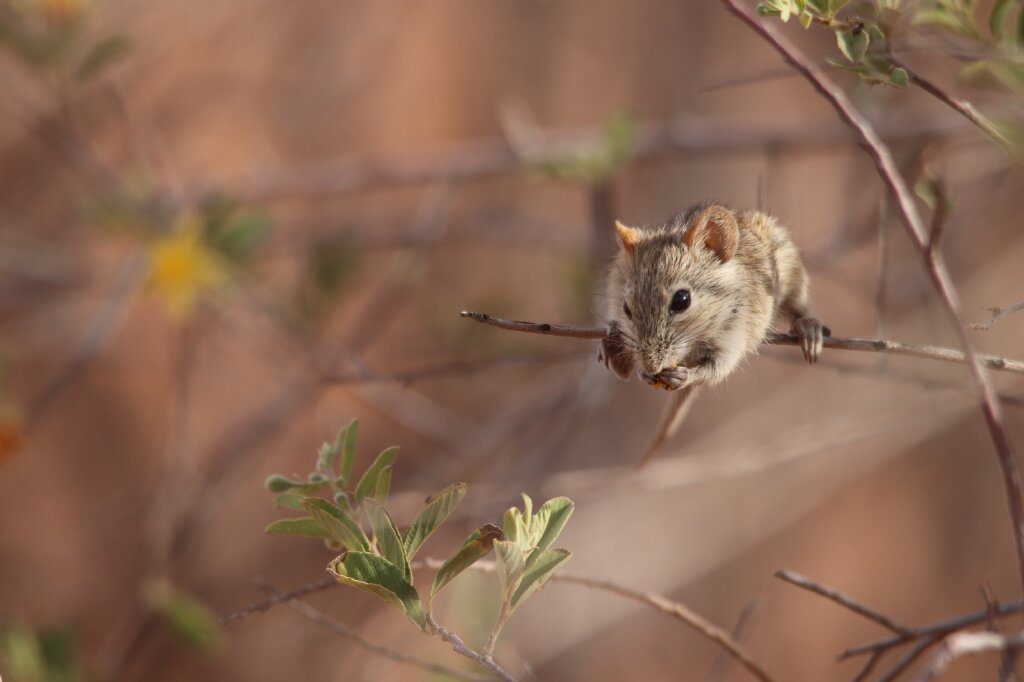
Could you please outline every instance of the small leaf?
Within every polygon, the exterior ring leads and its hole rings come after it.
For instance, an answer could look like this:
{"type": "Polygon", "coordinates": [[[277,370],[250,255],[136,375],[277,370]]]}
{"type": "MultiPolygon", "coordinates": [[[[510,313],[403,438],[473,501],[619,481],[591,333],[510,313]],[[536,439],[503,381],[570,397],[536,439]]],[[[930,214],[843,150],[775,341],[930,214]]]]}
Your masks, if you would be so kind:
{"type": "Polygon", "coordinates": [[[1006,36],[1005,26],[1010,13],[1017,3],[1016,0],[997,0],[994,4],[991,11],[989,19],[989,25],[992,35],[996,41],[1002,41],[1006,36]]]}
{"type": "Polygon", "coordinates": [[[275,497],[274,501],[274,505],[280,507],[299,511],[302,510],[302,502],[305,498],[305,496],[292,490],[290,490],[275,497]]]}
{"type": "Polygon", "coordinates": [[[344,430],[340,483],[343,487],[347,485],[350,479],[355,459],[355,451],[359,428],[359,420],[355,417],[344,430]]]}
{"type": "Polygon", "coordinates": [[[376,459],[363,475],[355,489],[355,496],[357,504],[361,504],[364,499],[371,496],[376,492],[377,486],[377,480],[382,470],[393,463],[398,451],[398,447],[389,447],[380,453],[376,459]]]}
{"type": "Polygon", "coordinates": [[[265,481],[265,487],[271,492],[275,492],[279,493],[291,490],[295,488],[300,488],[306,485],[306,482],[292,480],[280,475],[272,475],[265,481]]]}
{"type": "Polygon", "coordinates": [[[799,21],[804,29],[808,29],[813,22],[813,16],[809,13],[805,12],[798,16],[799,21]]]}
{"type": "Polygon", "coordinates": [[[381,554],[387,561],[401,570],[406,581],[412,583],[412,572],[402,539],[390,515],[381,503],[373,499],[367,499],[366,504],[366,511],[381,554]]]}
{"type": "Polygon", "coordinates": [[[432,498],[413,521],[405,535],[404,544],[408,556],[411,560],[430,536],[450,515],[461,501],[466,493],[468,486],[464,483],[456,483],[447,487],[432,498]]]}
{"type": "Polygon", "coordinates": [[[265,529],[265,533],[276,535],[291,535],[316,538],[329,539],[334,537],[332,534],[323,528],[311,517],[301,517],[303,518],[282,519],[269,524],[265,529]]]}
{"type": "Polygon", "coordinates": [[[349,552],[333,560],[327,568],[339,581],[345,584],[363,589],[372,593],[403,611],[422,629],[426,630],[426,617],[418,594],[413,585],[404,579],[401,570],[379,556],[368,552],[349,552]]]}
{"type": "Polygon", "coordinates": [[[376,488],[373,494],[373,498],[381,503],[386,503],[389,494],[393,467],[389,465],[382,468],[377,478],[376,488]]]}
{"type": "Polygon", "coordinates": [[[335,438],[332,442],[324,442],[321,446],[318,451],[317,470],[322,474],[329,477],[334,477],[334,464],[339,454],[341,446],[341,440],[343,436],[343,431],[339,431],[335,438]]]}
{"type": "Polygon", "coordinates": [[[909,77],[907,71],[900,67],[895,67],[889,75],[889,82],[896,87],[905,88],[909,86],[909,77]]]}
{"type": "Polygon", "coordinates": [[[491,524],[487,524],[472,533],[457,553],[443,563],[434,579],[430,595],[431,599],[455,577],[491,551],[494,541],[501,540],[504,536],[501,529],[491,524]]]}
{"type": "Polygon", "coordinates": [[[544,528],[537,543],[537,548],[542,551],[550,547],[560,534],[571,515],[574,509],[574,503],[568,497],[556,497],[546,502],[539,511],[537,516],[544,528]]]}
{"type": "Polygon", "coordinates": [[[502,593],[506,601],[510,598],[523,574],[525,567],[525,560],[523,551],[517,543],[510,541],[494,541],[494,547],[497,559],[497,571],[501,585],[502,593]]]}
{"type": "Polygon", "coordinates": [[[848,60],[853,63],[858,63],[862,61],[866,52],[870,42],[869,33],[861,27],[856,27],[850,30],[837,32],[836,37],[839,49],[848,60]]]}
{"type": "Polygon", "coordinates": [[[142,590],[143,601],[157,614],[172,633],[188,646],[202,652],[209,652],[219,644],[221,639],[221,633],[212,610],[201,601],[189,595],[164,579],[154,578],[144,584],[142,590]]]}
{"type": "Polygon", "coordinates": [[[545,584],[564,562],[570,558],[571,553],[564,549],[550,549],[537,553],[538,558],[524,574],[510,601],[510,609],[515,609],[526,599],[545,584]]]}
{"type": "Polygon", "coordinates": [[[325,530],[329,533],[331,538],[339,542],[350,551],[370,551],[371,547],[370,542],[356,522],[346,513],[328,501],[320,498],[309,498],[303,502],[303,506],[313,519],[325,530]]]}

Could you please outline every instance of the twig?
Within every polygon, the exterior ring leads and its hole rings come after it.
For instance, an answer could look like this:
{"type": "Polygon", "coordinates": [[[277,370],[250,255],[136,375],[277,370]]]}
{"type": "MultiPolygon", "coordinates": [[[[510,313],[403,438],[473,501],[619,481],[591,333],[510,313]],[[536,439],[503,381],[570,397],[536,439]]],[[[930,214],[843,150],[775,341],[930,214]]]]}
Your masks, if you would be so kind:
{"type": "Polygon", "coordinates": [[[871,654],[861,668],[856,676],[852,678],[852,682],[863,682],[868,679],[868,678],[883,656],[885,652],[883,651],[876,651],[871,654]]]}
{"type": "MultiPolygon", "coordinates": [[[[523,170],[523,160],[503,136],[470,142],[441,151],[372,158],[344,157],[294,169],[253,173],[248,180],[219,187],[206,184],[193,185],[182,201],[195,205],[211,194],[223,193],[245,203],[266,202],[288,198],[310,198],[369,189],[382,189],[420,184],[476,179],[523,170]]],[[[820,147],[824,145],[846,144],[852,139],[847,129],[830,125],[814,126],[802,121],[798,125],[744,124],[734,122],[690,117],[666,123],[649,123],[638,126],[632,159],[642,162],[693,154],[725,154],[775,146],[788,149],[820,147]]],[[[536,145],[543,153],[534,155],[530,162],[541,164],[589,153],[605,144],[607,133],[602,127],[564,131],[546,131],[538,135],[536,145]]],[[[891,139],[911,139],[956,131],[960,128],[949,121],[928,122],[915,119],[896,124],[884,124],[881,128],[882,135],[891,139]]]]}
{"type": "Polygon", "coordinates": [[[476,662],[490,671],[505,682],[515,682],[514,678],[496,663],[492,657],[478,653],[466,645],[458,635],[448,630],[436,622],[431,614],[427,614],[427,623],[433,632],[444,641],[452,645],[454,651],[476,662]]]}
{"type": "Polygon", "coordinates": [[[1018,648],[1024,644],[1024,633],[1013,635],[1005,635],[989,632],[964,632],[951,635],[946,639],[933,659],[930,666],[923,670],[916,678],[916,682],[928,682],[939,676],[958,656],[973,655],[990,651],[1005,651],[1018,648]]]}
{"type": "Polygon", "coordinates": [[[972,323],[968,325],[971,330],[987,331],[997,322],[1013,314],[1024,310],[1024,300],[1004,308],[996,306],[986,308],[992,315],[991,319],[987,322],[983,323],[972,323]]]}
{"type": "MultiPolygon", "coordinates": [[[[728,632],[711,623],[688,607],[658,594],[636,590],[620,585],[611,581],[592,578],[564,571],[553,574],[550,582],[568,583],[600,590],[643,604],[668,615],[682,622],[721,647],[740,663],[755,677],[763,682],[771,682],[772,678],[767,673],[728,632]]],[[[493,572],[497,569],[495,563],[482,561],[472,565],[475,569],[487,572],[493,572]]],[[[423,564],[431,568],[440,568],[443,562],[435,559],[425,559],[423,564]]]]}
{"type": "Polygon", "coordinates": [[[307,618],[319,625],[351,641],[366,650],[397,662],[417,667],[430,672],[448,676],[458,679],[479,682],[482,678],[478,676],[468,674],[462,671],[409,654],[403,653],[375,643],[366,639],[353,630],[331,618],[321,611],[305,603],[294,598],[283,600],[289,601],[292,608],[307,618]]]}
{"type": "Polygon", "coordinates": [[[1024,495],[1014,450],[1003,422],[1000,404],[980,358],[975,354],[959,309],[958,294],[943,260],[928,248],[928,235],[911,191],[896,165],[891,153],[874,128],[854,106],[842,89],[773,26],[762,22],[741,0],[722,0],[723,4],[736,16],[764,38],[792,65],[799,71],[832,106],[856,135],[873,160],[879,175],[888,188],[909,235],[915,244],[957,336],[978,391],[981,405],[1001,469],[1014,537],[1020,582],[1024,590],[1024,495]]]}
{"type": "Polygon", "coordinates": [[[775,573],[776,577],[786,582],[824,597],[866,618],[874,621],[892,632],[904,636],[909,636],[913,633],[911,629],[894,621],[883,614],[860,603],[852,598],[837,591],[819,584],[801,575],[787,570],[780,570],[775,573]]]}
{"type": "MultiPolygon", "coordinates": [[[[746,630],[748,623],[755,608],[756,602],[749,602],[742,610],[731,632],[731,637],[739,643],[746,630]]],[[[723,677],[731,659],[728,655],[727,651],[721,650],[716,658],[710,670],[707,678],[708,682],[719,682],[723,677]]]]}
{"type": "Polygon", "coordinates": [[[298,599],[313,593],[334,587],[339,583],[332,577],[320,579],[290,590],[274,593],[265,599],[253,602],[240,609],[222,616],[218,618],[218,624],[224,626],[238,620],[242,620],[256,613],[264,612],[279,604],[298,599]]]}
{"type": "Polygon", "coordinates": [[[992,138],[1008,149],[1012,148],[1012,143],[988,118],[983,115],[969,102],[950,94],[931,81],[904,67],[908,72],[910,82],[917,86],[954,110],[992,138]]]}
{"type": "MultiPolygon", "coordinates": [[[[966,363],[964,351],[929,345],[915,345],[887,340],[832,337],[825,337],[823,346],[827,348],[856,351],[888,353],[941,361],[959,363],[966,363]]],[[[460,316],[505,330],[554,336],[587,339],[604,339],[608,331],[602,327],[579,327],[545,323],[506,320],[483,313],[463,311],[460,316]]],[[[978,355],[987,368],[1024,374],[1024,361],[988,355],[978,355]]],[[[778,345],[799,346],[798,337],[790,334],[769,334],[763,343],[778,345]]]]}
{"type": "MultiPolygon", "coordinates": [[[[894,665],[889,671],[878,679],[878,682],[893,682],[915,662],[929,648],[939,641],[941,637],[935,636],[930,636],[922,639],[914,646],[909,649],[894,665]]],[[[884,655],[884,650],[880,650],[873,653],[872,657],[884,655]]]]}

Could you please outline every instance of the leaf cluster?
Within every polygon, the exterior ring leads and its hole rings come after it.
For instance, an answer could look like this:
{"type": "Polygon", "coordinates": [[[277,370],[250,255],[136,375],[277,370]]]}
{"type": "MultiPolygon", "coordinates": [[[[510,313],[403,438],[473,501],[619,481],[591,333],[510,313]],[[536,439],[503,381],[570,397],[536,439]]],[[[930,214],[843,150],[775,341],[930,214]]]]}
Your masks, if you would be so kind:
{"type": "Polygon", "coordinates": [[[426,541],[451,515],[468,491],[465,483],[453,483],[431,497],[403,533],[387,509],[393,465],[398,449],[393,446],[380,452],[358,478],[354,475],[359,422],[355,419],[330,442],[325,442],[318,451],[315,470],[304,479],[273,475],[267,479],[266,488],[276,494],[275,505],[304,513],[300,516],[275,521],[266,528],[267,533],[317,538],[340,553],[326,568],[340,583],[369,592],[401,611],[424,631],[430,631],[428,615],[433,598],[461,573],[495,550],[501,587],[501,612],[495,632],[520,605],[545,583],[569,557],[569,551],[551,548],[571,514],[573,505],[566,497],[549,500],[534,515],[530,498],[524,495],[524,509],[511,508],[506,512],[502,527],[488,523],[475,530],[438,569],[425,601],[414,584],[413,560],[426,541]]]}

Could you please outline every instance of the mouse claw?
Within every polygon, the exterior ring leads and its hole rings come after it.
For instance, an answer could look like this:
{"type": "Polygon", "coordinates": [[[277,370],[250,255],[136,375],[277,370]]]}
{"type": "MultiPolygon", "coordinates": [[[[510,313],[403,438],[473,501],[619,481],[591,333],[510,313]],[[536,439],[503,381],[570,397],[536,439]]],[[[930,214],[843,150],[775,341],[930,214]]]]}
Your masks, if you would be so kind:
{"type": "Polygon", "coordinates": [[[815,364],[823,348],[824,337],[831,334],[831,330],[823,325],[818,319],[810,317],[803,317],[794,321],[792,329],[799,339],[801,349],[805,359],[810,364],[815,364]]]}

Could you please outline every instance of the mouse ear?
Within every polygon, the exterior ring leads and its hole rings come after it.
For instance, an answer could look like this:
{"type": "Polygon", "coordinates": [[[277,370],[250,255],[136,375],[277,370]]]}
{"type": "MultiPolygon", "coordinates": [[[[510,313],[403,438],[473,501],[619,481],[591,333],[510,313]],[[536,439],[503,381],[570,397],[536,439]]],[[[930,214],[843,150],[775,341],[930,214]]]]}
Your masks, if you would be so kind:
{"type": "Polygon", "coordinates": [[[703,247],[713,251],[722,263],[728,262],[735,255],[739,239],[739,228],[735,216],[731,210],[719,205],[712,205],[702,209],[691,222],[684,236],[684,242],[691,248],[703,247]]]}
{"type": "Polygon", "coordinates": [[[629,227],[617,220],[615,224],[618,241],[622,249],[628,253],[632,253],[637,243],[639,242],[641,234],[639,230],[629,227]]]}

